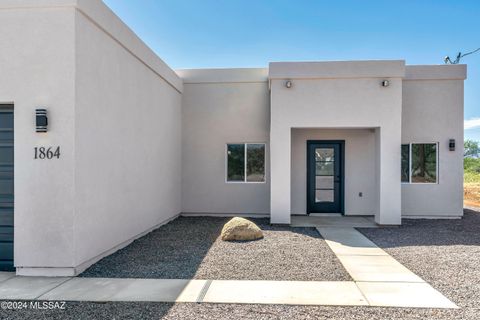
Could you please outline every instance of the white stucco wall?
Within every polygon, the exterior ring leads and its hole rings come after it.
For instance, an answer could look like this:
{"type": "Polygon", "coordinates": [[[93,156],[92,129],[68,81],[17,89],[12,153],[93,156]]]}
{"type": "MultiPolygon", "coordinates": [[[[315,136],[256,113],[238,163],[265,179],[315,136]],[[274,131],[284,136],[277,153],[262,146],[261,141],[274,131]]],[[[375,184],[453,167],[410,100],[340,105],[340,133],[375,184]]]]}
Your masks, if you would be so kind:
{"type": "Polygon", "coordinates": [[[377,194],[375,162],[375,137],[374,130],[370,129],[354,129],[336,130],[332,129],[328,130],[318,129],[292,129],[292,152],[291,161],[292,165],[291,176],[291,210],[292,214],[306,214],[306,205],[307,201],[306,190],[307,177],[306,176],[306,151],[307,140],[345,140],[345,215],[374,215],[377,209],[377,194]],[[364,196],[359,196],[360,191],[364,196]]]}
{"type": "Polygon", "coordinates": [[[346,62],[302,63],[271,63],[269,71],[271,82],[271,130],[270,139],[271,161],[271,211],[272,221],[278,223],[289,223],[291,210],[291,128],[379,128],[376,165],[378,176],[378,207],[375,213],[375,220],[381,224],[399,224],[401,216],[401,200],[399,174],[401,131],[402,79],[404,75],[404,61],[369,61],[357,62],[346,62]],[[390,82],[390,87],[382,87],[380,82],[387,78],[390,82]],[[287,79],[292,79],[293,85],[291,89],[284,87],[287,79]]]}
{"type": "Polygon", "coordinates": [[[5,1],[0,4],[0,63],[3,75],[0,81],[0,102],[15,104],[15,214],[14,264],[19,275],[75,275],[104,255],[181,213],[181,102],[182,80],[100,1],[45,0],[41,1],[5,1]],[[61,159],[33,160],[34,147],[61,146],[61,159]],[[39,107],[47,108],[49,117],[49,131],[43,134],[35,133],[35,110],[39,107]]]}
{"type": "Polygon", "coordinates": [[[177,71],[184,81],[182,116],[182,212],[187,213],[244,214],[268,214],[270,202],[269,157],[269,93],[267,79],[267,69],[220,69],[216,70],[181,70],[177,71]],[[226,143],[254,143],[266,143],[266,183],[226,183],[226,143]]]}
{"type": "Polygon", "coordinates": [[[151,63],[148,59],[151,52],[147,47],[137,41],[130,30],[122,25],[116,17],[105,7],[93,11],[102,27],[115,26],[114,32],[107,33],[87,17],[88,12],[77,10],[76,15],[76,48],[75,169],[75,266],[81,270],[110,250],[168,220],[181,212],[181,81],[173,72],[159,68],[164,63],[158,58],[151,63]]]}
{"type": "Polygon", "coordinates": [[[18,266],[72,266],[74,259],[73,223],[74,215],[74,174],[72,169],[74,164],[74,66],[74,35],[75,31],[74,18],[75,12],[73,8],[38,9],[34,10],[27,9],[5,8],[9,3],[0,3],[0,63],[2,75],[0,79],[0,102],[14,102],[15,154],[14,190],[15,194],[14,223],[14,263],[18,266]],[[35,132],[35,110],[39,107],[47,107],[50,119],[49,132],[42,134],[35,132]],[[61,158],[53,160],[34,160],[34,147],[61,146],[61,158]]]}
{"type": "Polygon", "coordinates": [[[439,171],[437,184],[402,184],[402,213],[404,217],[453,217],[463,215],[463,104],[464,90],[463,83],[466,76],[466,65],[457,65],[455,66],[407,66],[405,79],[403,85],[402,139],[402,143],[438,143],[439,171]],[[456,139],[456,151],[449,151],[448,145],[449,139],[456,139]]]}

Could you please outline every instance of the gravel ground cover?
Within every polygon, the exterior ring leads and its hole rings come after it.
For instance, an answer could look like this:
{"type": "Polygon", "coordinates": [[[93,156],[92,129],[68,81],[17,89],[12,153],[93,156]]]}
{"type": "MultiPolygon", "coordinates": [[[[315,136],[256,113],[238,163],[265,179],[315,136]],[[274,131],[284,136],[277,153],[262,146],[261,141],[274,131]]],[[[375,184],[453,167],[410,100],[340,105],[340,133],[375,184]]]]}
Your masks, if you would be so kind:
{"type": "Polygon", "coordinates": [[[367,229],[358,229],[406,266],[416,273],[457,304],[461,309],[455,310],[400,308],[297,306],[265,305],[205,304],[130,303],[67,303],[67,310],[40,311],[32,310],[16,312],[0,310],[0,319],[153,319],[168,319],[172,320],[189,319],[314,319],[356,320],[361,319],[375,320],[394,319],[476,320],[480,319],[480,212],[465,209],[465,217],[461,220],[404,220],[402,226],[397,228],[367,229]]]}
{"type": "Polygon", "coordinates": [[[140,278],[204,279],[269,280],[339,281],[352,279],[323,239],[314,228],[293,228],[286,226],[271,226],[268,219],[251,219],[264,231],[264,239],[247,242],[227,242],[220,240],[219,236],[223,225],[230,219],[209,217],[180,217],[145,236],[123,249],[103,259],[82,273],[81,277],[140,278]]]}

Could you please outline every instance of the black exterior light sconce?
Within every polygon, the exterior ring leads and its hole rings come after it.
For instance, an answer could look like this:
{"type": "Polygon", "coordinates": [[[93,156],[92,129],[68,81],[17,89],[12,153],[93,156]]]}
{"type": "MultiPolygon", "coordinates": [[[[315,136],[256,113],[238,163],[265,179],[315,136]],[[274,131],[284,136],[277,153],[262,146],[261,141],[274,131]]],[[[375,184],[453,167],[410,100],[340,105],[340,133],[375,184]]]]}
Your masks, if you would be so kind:
{"type": "Polygon", "coordinates": [[[455,139],[450,139],[449,142],[449,150],[451,151],[455,151],[455,139]]]}
{"type": "Polygon", "coordinates": [[[293,84],[294,83],[290,80],[287,80],[285,83],[285,87],[289,89],[292,88],[293,84]]]}
{"type": "Polygon", "coordinates": [[[36,132],[40,132],[42,133],[47,132],[48,124],[47,110],[45,109],[36,109],[36,132]]]}
{"type": "Polygon", "coordinates": [[[384,80],[381,82],[381,86],[384,87],[388,87],[390,85],[390,81],[388,80],[384,80]]]}

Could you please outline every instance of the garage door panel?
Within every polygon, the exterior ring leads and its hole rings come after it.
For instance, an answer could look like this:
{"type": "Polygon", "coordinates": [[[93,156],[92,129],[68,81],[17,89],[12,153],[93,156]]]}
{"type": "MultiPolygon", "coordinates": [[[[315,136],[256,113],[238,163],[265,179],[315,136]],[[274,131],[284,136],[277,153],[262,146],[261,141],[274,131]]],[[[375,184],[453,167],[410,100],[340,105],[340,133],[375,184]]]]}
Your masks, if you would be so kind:
{"type": "Polygon", "coordinates": [[[13,242],[14,228],[14,211],[13,207],[14,203],[14,134],[13,129],[14,123],[13,119],[14,115],[13,110],[13,105],[0,104],[0,270],[7,271],[13,270],[13,250],[14,246],[13,242]]]}
{"type": "Polygon", "coordinates": [[[14,135],[14,134],[13,130],[4,130],[0,129],[0,141],[4,142],[7,141],[13,141],[14,135]]]}
{"type": "Polygon", "coordinates": [[[1,115],[0,116],[0,128],[3,129],[12,129],[13,127],[13,107],[8,107],[11,105],[0,105],[0,108],[2,108],[2,110],[0,110],[1,115]]]}
{"type": "Polygon", "coordinates": [[[0,242],[13,242],[13,227],[11,226],[0,226],[0,242]]]}
{"type": "Polygon", "coordinates": [[[13,226],[14,221],[13,216],[13,208],[11,209],[0,209],[0,226],[13,226]]]}
{"type": "Polygon", "coordinates": [[[6,260],[14,262],[13,261],[13,242],[0,242],[0,252],[2,253],[0,261],[4,261],[6,260]]]}
{"type": "Polygon", "coordinates": [[[13,208],[14,196],[11,194],[0,194],[0,209],[7,208],[13,208]]]}
{"type": "Polygon", "coordinates": [[[13,194],[14,189],[13,184],[13,179],[0,179],[0,194],[7,194],[5,195],[13,194]]]}
{"type": "Polygon", "coordinates": [[[13,153],[14,151],[13,146],[2,146],[0,143],[0,164],[9,164],[13,163],[13,153]]]}

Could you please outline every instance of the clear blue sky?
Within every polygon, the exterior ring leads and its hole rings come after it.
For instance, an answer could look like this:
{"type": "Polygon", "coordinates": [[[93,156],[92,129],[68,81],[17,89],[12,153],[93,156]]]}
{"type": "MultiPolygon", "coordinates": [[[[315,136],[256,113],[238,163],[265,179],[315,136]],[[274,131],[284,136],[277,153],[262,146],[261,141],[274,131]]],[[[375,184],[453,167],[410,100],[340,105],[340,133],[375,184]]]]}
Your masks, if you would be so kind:
{"type": "MultiPolygon", "coordinates": [[[[265,67],[272,61],[352,60],[369,59],[405,59],[408,64],[442,64],[444,55],[455,56],[458,51],[466,52],[480,47],[480,0],[351,0],[347,1],[293,0],[103,0],[107,5],[139,35],[163,60],[173,68],[240,67],[265,67]]],[[[468,79],[465,84],[465,114],[466,124],[465,137],[480,141],[480,53],[463,58],[462,62],[468,64],[468,79]]]]}

